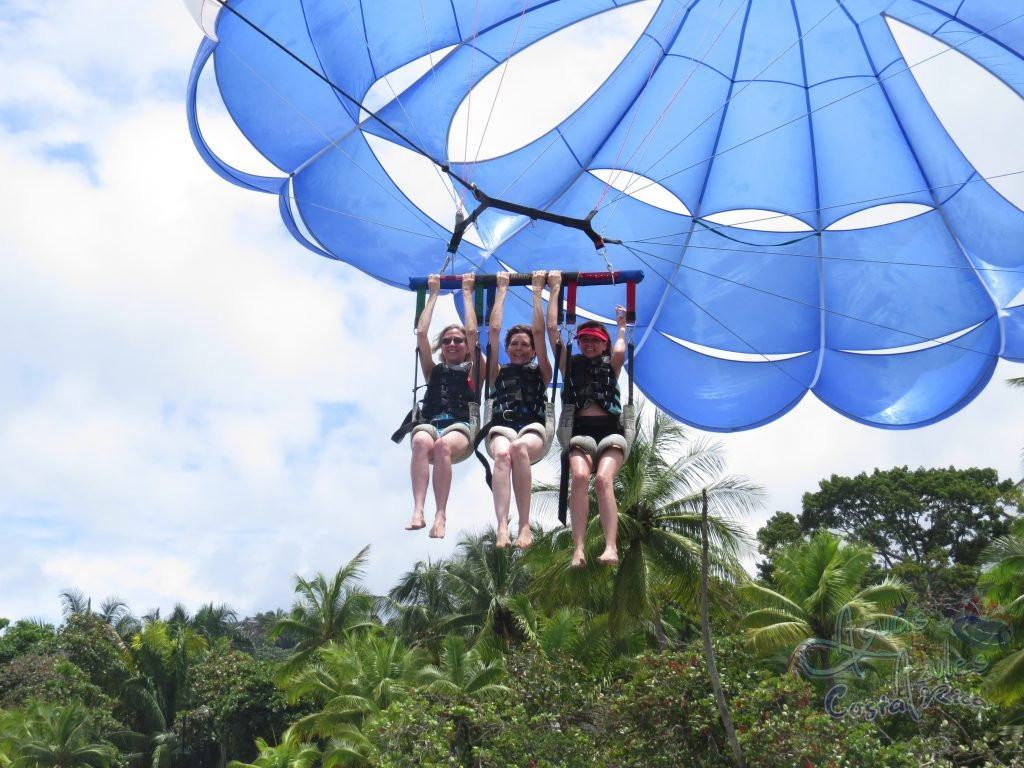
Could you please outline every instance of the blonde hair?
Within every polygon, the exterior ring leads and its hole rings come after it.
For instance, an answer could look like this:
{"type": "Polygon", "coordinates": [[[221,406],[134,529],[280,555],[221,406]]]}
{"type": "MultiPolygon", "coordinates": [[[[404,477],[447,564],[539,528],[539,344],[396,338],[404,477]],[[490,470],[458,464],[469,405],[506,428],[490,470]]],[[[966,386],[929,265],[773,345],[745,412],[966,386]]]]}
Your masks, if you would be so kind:
{"type": "Polygon", "coordinates": [[[464,362],[472,361],[472,354],[469,348],[467,331],[461,324],[455,323],[447,326],[438,333],[431,348],[432,352],[436,353],[442,348],[442,340],[449,331],[456,330],[462,335],[464,345],[466,348],[464,362]]]}

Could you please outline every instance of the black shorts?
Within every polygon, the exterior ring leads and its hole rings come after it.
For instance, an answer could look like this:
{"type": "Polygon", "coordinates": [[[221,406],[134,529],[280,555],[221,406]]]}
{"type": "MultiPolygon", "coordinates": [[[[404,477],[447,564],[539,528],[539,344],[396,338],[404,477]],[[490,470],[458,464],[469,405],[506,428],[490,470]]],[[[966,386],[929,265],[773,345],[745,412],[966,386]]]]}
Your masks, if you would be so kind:
{"type": "Polygon", "coordinates": [[[545,420],[544,415],[539,416],[533,415],[518,416],[511,419],[506,419],[500,416],[492,419],[492,426],[499,426],[508,428],[518,432],[525,427],[531,424],[544,424],[545,420]]]}
{"type": "Polygon", "coordinates": [[[589,436],[599,443],[606,437],[613,434],[624,435],[618,415],[602,415],[600,416],[579,416],[574,419],[572,432],[572,436],[589,436]]]}

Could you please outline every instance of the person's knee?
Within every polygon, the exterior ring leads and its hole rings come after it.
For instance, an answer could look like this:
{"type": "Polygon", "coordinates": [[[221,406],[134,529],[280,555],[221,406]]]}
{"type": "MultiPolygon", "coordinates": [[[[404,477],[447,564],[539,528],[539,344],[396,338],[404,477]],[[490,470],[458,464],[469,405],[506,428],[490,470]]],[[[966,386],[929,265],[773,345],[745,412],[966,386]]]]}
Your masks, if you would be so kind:
{"type": "Polygon", "coordinates": [[[429,435],[424,432],[419,432],[412,435],[411,445],[413,453],[419,455],[428,453],[434,444],[434,440],[429,435]]]}
{"type": "Polygon", "coordinates": [[[601,468],[597,473],[595,479],[595,487],[599,493],[613,491],[614,481],[614,472],[609,468],[601,468]]]}
{"type": "Polygon", "coordinates": [[[582,460],[577,462],[573,462],[570,467],[571,477],[574,483],[585,483],[589,482],[591,471],[589,465],[584,461],[582,460]]]}
{"type": "Polygon", "coordinates": [[[526,463],[530,463],[529,445],[524,441],[518,441],[511,444],[509,448],[509,453],[513,462],[517,464],[526,463]]]}
{"type": "Polygon", "coordinates": [[[440,459],[450,459],[452,455],[452,448],[450,443],[446,440],[439,440],[434,444],[433,453],[435,460],[440,459]]]}
{"type": "Polygon", "coordinates": [[[507,472],[511,468],[513,457],[508,445],[493,448],[494,467],[495,471],[502,471],[507,472]]]}

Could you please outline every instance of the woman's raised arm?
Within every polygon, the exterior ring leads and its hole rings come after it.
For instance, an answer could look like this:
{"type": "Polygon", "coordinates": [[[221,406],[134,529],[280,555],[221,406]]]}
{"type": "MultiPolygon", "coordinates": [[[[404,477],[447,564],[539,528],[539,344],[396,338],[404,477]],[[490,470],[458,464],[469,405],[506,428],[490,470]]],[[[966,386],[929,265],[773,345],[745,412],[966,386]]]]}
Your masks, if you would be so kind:
{"type": "Polygon", "coordinates": [[[420,354],[420,363],[423,374],[428,380],[434,366],[433,355],[429,338],[429,331],[433,312],[440,290],[440,276],[436,274],[428,275],[428,295],[423,309],[417,322],[416,330],[417,344],[420,354]]]}

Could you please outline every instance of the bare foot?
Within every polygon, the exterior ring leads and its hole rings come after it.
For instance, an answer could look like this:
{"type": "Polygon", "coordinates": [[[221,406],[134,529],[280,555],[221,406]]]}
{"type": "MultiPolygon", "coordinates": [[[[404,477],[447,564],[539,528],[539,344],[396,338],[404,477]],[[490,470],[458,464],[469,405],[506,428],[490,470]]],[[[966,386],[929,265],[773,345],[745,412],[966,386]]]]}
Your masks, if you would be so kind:
{"type": "Polygon", "coordinates": [[[576,569],[580,569],[584,567],[586,563],[584,554],[581,552],[574,552],[570,565],[571,568],[576,569]]]}
{"type": "Polygon", "coordinates": [[[515,544],[518,547],[522,549],[527,549],[531,547],[533,542],[531,528],[527,525],[520,528],[515,544]]]}
{"type": "Polygon", "coordinates": [[[413,514],[411,522],[405,526],[405,530],[418,530],[426,527],[422,510],[414,513],[413,514]]]}
{"type": "Polygon", "coordinates": [[[496,539],[496,548],[501,549],[507,548],[511,545],[510,534],[506,525],[498,528],[496,539]]]}
{"type": "Polygon", "coordinates": [[[604,565],[617,565],[619,561],[616,549],[606,548],[604,552],[597,558],[597,563],[604,565]]]}
{"type": "Polygon", "coordinates": [[[439,539],[445,537],[446,529],[446,521],[444,515],[436,515],[432,526],[429,533],[429,537],[439,539]]]}

